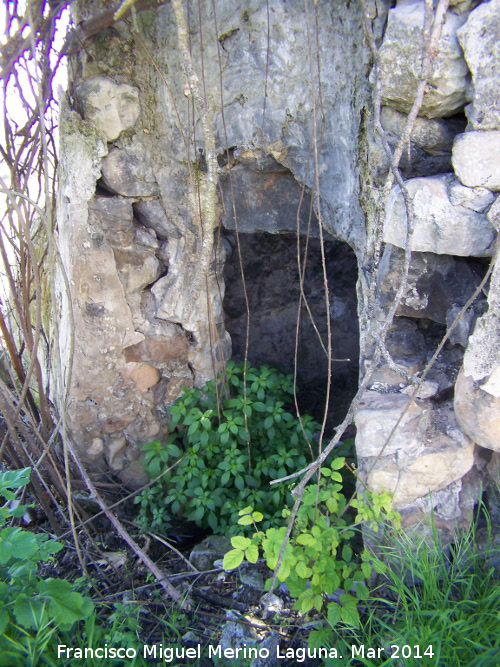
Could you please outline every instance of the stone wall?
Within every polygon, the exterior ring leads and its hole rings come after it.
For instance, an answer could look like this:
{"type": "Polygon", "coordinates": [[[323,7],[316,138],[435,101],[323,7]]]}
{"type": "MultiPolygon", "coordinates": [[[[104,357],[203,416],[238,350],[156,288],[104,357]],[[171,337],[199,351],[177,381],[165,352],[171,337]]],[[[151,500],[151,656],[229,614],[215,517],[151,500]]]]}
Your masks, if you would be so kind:
{"type": "MultiPolygon", "coordinates": [[[[231,0],[217,0],[189,13],[191,50],[212,119],[218,161],[221,234],[217,234],[206,290],[190,302],[202,242],[197,222],[197,185],[206,182],[203,136],[180,60],[173,11],[169,4],[138,14],[139,38],[121,21],[95,35],[72,59],[72,83],[61,121],[61,163],[58,214],[59,239],[71,287],[75,344],[68,410],[72,435],[90,469],[116,472],[126,481],[137,484],[143,480],[139,457],[140,445],[167,432],[166,410],[185,385],[202,385],[231,354],[230,327],[236,335],[239,311],[224,325],[225,253],[234,251],[235,229],[245,235],[305,233],[313,204],[313,238],[319,237],[319,217],[329,238],[350,245],[361,266],[371,217],[372,193],[383,184],[389,164],[371,123],[370,57],[358,2],[317,2],[305,13],[303,2],[269,0],[269,19],[265,0],[251,0],[243,6],[231,0]],[[323,131],[318,157],[320,198],[315,198],[311,151],[316,113],[316,131],[323,131]],[[307,33],[318,52],[310,63],[307,33]]],[[[386,342],[394,360],[413,375],[421,373],[440,340],[479,283],[494,252],[499,219],[500,153],[499,75],[500,0],[484,2],[451,2],[429,88],[400,167],[414,206],[416,225],[408,288],[386,342]]],[[[489,287],[466,312],[429,373],[417,399],[410,401],[411,386],[386,365],[378,368],[355,416],[360,469],[373,488],[390,490],[408,526],[433,512],[444,533],[469,517],[486,470],[500,454],[497,435],[500,366],[497,321],[500,280],[496,269],[489,287]],[[388,444],[387,437],[405,409],[405,418],[388,444]]],[[[382,61],[382,122],[392,145],[399,139],[416,89],[421,48],[424,2],[379,0],[367,3],[382,61]]],[[[381,320],[385,317],[400,280],[408,228],[401,190],[396,186],[390,194],[374,308],[381,320]]],[[[356,306],[359,312],[361,377],[374,351],[360,286],[358,306],[353,295],[333,297],[332,323],[336,318],[335,298],[343,304],[345,357],[358,353],[356,306]]],[[[68,303],[61,297],[61,334],[66,342],[71,330],[68,303]]],[[[77,1],[77,22],[101,7],[77,1]]],[[[259,336],[266,335],[266,318],[259,314],[259,336]]],[[[249,255],[260,253],[253,240],[247,242],[249,255]]],[[[290,269],[284,261],[283,280],[290,281],[290,269]]],[[[283,236],[276,247],[287,246],[283,236]]]]}
{"type": "MultiPolygon", "coordinates": [[[[412,374],[420,375],[436,348],[439,340],[452,325],[483,277],[491,257],[496,253],[498,172],[497,136],[500,125],[493,101],[500,93],[498,41],[500,26],[500,2],[482,2],[454,2],[448,11],[427,93],[402,162],[405,185],[413,206],[415,219],[408,290],[398,310],[387,343],[394,360],[412,374]]],[[[482,483],[486,482],[498,453],[499,419],[496,377],[498,373],[497,268],[488,287],[462,315],[427,377],[415,401],[410,402],[411,386],[386,366],[379,367],[356,413],[357,436],[356,443],[361,467],[371,488],[391,490],[405,526],[415,525],[424,532],[428,529],[420,521],[432,511],[437,525],[450,540],[457,522],[467,526],[482,483]],[[392,428],[404,413],[401,423],[390,438],[392,428]]],[[[400,1],[390,11],[381,50],[382,76],[382,123],[393,146],[401,135],[416,90],[425,3],[400,1]]],[[[389,196],[384,232],[385,247],[378,278],[378,307],[385,313],[399,285],[407,239],[407,215],[400,186],[395,186],[389,196]]],[[[389,168],[381,147],[372,136],[373,157],[378,158],[374,177],[379,183],[389,168]]]]}
{"type": "MultiPolygon", "coordinates": [[[[165,409],[180,393],[182,385],[201,385],[216,372],[217,363],[231,355],[231,341],[224,327],[222,307],[225,288],[222,272],[227,244],[217,242],[206,290],[193,305],[190,296],[201,245],[196,218],[197,191],[193,191],[190,173],[198,185],[207,178],[200,122],[193,122],[193,105],[179,53],[173,9],[168,5],[139,14],[140,41],[122,21],[94,36],[72,60],[73,81],[62,120],[61,177],[58,222],[65,263],[71,286],[75,333],[72,382],[68,407],[71,431],[89,468],[102,471],[109,468],[127,481],[141,482],[139,446],[166,433],[165,409]]],[[[302,196],[301,231],[307,230],[314,171],[309,167],[313,109],[309,57],[304,37],[315,14],[306,18],[302,3],[270,1],[269,44],[266,1],[254,0],[244,6],[225,0],[201,5],[201,38],[198,11],[190,13],[191,48],[213,121],[219,165],[221,223],[228,229],[274,233],[296,231],[297,207],[302,196]],[[220,77],[223,81],[223,116],[221,112],[220,77]]],[[[321,62],[321,89],[325,122],[323,146],[319,154],[322,218],[330,237],[342,239],[360,253],[364,244],[364,218],[358,199],[359,184],[357,172],[359,122],[368,98],[368,55],[363,43],[360,9],[345,3],[318,3],[318,39],[321,62]]],[[[76,23],[99,11],[100,5],[77,2],[76,23]]],[[[353,331],[357,331],[355,298],[350,304],[353,331]]],[[[62,336],[68,338],[69,314],[64,310],[62,336]]]]}

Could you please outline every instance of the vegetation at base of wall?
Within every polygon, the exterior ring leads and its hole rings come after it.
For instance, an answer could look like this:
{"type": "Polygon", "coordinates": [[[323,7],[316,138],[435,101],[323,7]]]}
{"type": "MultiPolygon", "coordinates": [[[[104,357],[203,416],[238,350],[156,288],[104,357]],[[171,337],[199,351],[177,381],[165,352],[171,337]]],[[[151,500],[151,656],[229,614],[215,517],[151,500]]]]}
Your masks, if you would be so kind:
{"type": "Polygon", "coordinates": [[[282,509],[291,503],[290,482],[270,487],[269,482],[300,470],[308,463],[307,454],[320,427],[309,415],[303,415],[300,420],[289,411],[293,393],[292,377],[267,366],[262,366],[258,370],[247,365],[245,390],[243,365],[228,361],[226,370],[225,387],[210,382],[201,389],[184,389],[184,394],[168,409],[171,415],[170,432],[165,442],[155,441],[143,447],[145,468],[152,479],[163,475],[158,483],[144,490],[134,501],[141,505],[136,522],[143,530],[168,531],[172,516],[181,516],[217,533],[230,535],[242,529],[238,527],[239,510],[248,505],[263,513],[263,529],[283,525],[282,509]],[[165,472],[175,464],[171,472],[165,472]]]}
{"type": "MultiPolygon", "coordinates": [[[[368,550],[364,549],[360,556],[356,556],[352,544],[354,533],[353,526],[363,521],[370,525],[373,530],[378,530],[378,524],[390,522],[399,529],[400,517],[392,508],[391,494],[366,492],[364,499],[358,498],[356,502],[357,513],[353,520],[348,520],[346,513],[348,503],[343,493],[342,478],[338,471],[344,467],[345,459],[339,456],[331,464],[329,468],[323,467],[318,481],[310,484],[306,487],[290,539],[287,543],[277,577],[279,581],[285,583],[291,597],[297,599],[293,607],[304,615],[314,610],[325,615],[332,626],[341,623],[358,629],[360,625],[358,603],[369,598],[367,583],[372,575],[372,558],[368,550]]],[[[245,560],[256,563],[261,549],[269,569],[274,570],[278,564],[278,559],[286,531],[286,526],[258,531],[257,524],[263,516],[250,506],[240,511],[239,524],[243,526],[251,524],[257,529],[252,538],[239,535],[230,539],[234,549],[228,552],[224,559],[224,567],[229,570],[237,567],[245,560]]],[[[377,572],[385,572],[385,566],[376,560],[375,567],[377,572]]]]}
{"type": "Polygon", "coordinates": [[[13,519],[22,517],[28,507],[17,503],[15,491],[24,487],[29,483],[30,468],[0,472],[0,496],[6,500],[0,510],[0,665],[7,667],[17,665],[56,664],[45,661],[44,654],[50,653],[49,645],[54,646],[60,639],[62,633],[70,632],[76,623],[90,617],[94,608],[92,600],[76,591],[68,581],[56,578],[42,578],[38,573],[38,563],[45,561],[63,548],[61,544],[42,533],[36,534],[14,525],[5,525],[13,519]]]}
{"type": "MultiPolygon", "coordinates": [[[[313,631],[309,638],[309,646],[334,646],[345,656],[352,656],[352,647],[365,647],[364,656],[358,652],[352,664],[367,667],[380,667],[397,664],[413,667],[455,667],[461,665],[469,667],[497,667],[500,662],[500,582],[498,568],[500,561],[500,544],[492,537],[488,513],[482,505],[478,518],[467,532],[457,533],[454,544],[444,549],[432,524],[433,534],[429,544],[424,540],[415,540],[401,530],[393,534],[390,546],[380,547],[378,557],[373,557],[372,564],[380,568],[385,565],[385,575],[368,598],[357,629],[346,624],[327,624],[319,631],[313,631]],[[487,524],[487,538],[484,544],[484,531],[479,541],[477,533],[479,518],[487,524]],[[368,654],[367,646],[376,649],[376,656],[368,654]],[[378,658],[378,648],[382,649],[378,658]]],[[[326,667],[345,667],[345,660],[324,660],[326,667]]]]}

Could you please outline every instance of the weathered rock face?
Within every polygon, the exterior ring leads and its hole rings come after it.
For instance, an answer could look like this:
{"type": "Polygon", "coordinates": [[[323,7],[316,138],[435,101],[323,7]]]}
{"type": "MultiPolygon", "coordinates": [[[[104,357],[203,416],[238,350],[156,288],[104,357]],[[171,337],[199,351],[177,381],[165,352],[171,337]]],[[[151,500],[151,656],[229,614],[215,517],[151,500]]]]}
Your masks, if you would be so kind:
{"type": "Polygon", "coordinates": [[[140,114],[139,93],[138,89],[127,84],[118,84],[108,77],[95,77],[89,80],[85,80],[78,88],[78,97],[83,108],[83,115],[88,121],[92,122],[108,141],[115,141],[123,131],[133,129],[140,114]]]}
{"type": "MultiPolygon", "coordinates": [[[[495,237],[495,232],[484,213],[477,212],[468,202],[453,204],[450,198],[450,192],[457,181],[452,173],[439,176],[413,179],[406,183],[407,190],[412,200],[414,213],[414,227],[411,249],[420,252],[431,252],[437,254],[480,257],[490,255],[492,243],[495,237]]],[[[384,240],[403,249],[407,239],[407,220],[406,209],[401,189],[397,186],[392,190],[387,206],[387,215],[384,231],[384,240]]],[[[474,208],[482,208],[483,188],[477,195],[470,193],[469,198],[474,201],[482,201],[474,208]]]]}
{"type": "Polygon", "coordinates": [[[490,131],[471,131],[456,137],[453,148],[452,161],[455,172],[462,183],[469,187],[482,187],[496,192],[500,190],[500,129],[490,131]]]}
{"type": "MultiPolygon", "coordinates": [[[[410,111],[417,89],[422,59],[423,32],[425,16],[425,4],[415,0],[414,2],[398,2],[397,6],[390,10],[387,27],[380,53],[382,72],[382,102],[406,114],[410,111]]],[[[429,118],[434,118],[450,116],[462,108],[465,104],[469,73],[457,36],[457,29],[464,24],[466,17],[449,12],[446,19],[429,83],[429,88],[425,95],[420,114],[429,118]]]]}
{"type": "MultiPolygon", "coordinates": [[[[498,197],[498,163],[497,136],[500,126],[497,110],[499,54],[497,50],[500,2],[450,3],[438,56],[420,114],[413,131],[400,165],[407,195],[412,204],[415,221],[407,291],[397,311],[387,345],[394,361],[406,371],[419,375],[446,329],[449,340],[431,368],[427,370],[427,380],[412,401],[413,389],[385,362],[378,368],[356,413],[359,465],[371,487],[391,489],[405,526],[413,526],[425,538],[429,530],[420,527],[423,515],[433,512],[436,526],[451,539],[455,524],[468,520],[478,493],[483,466],[473,455],[474,442],[491,450],[498,451],[500,376],[498,353],[498,276],[495,268],[488,296],[470,300],[481,281],[486,266],[483,260],[471,261],[470,257],[496,256],[496,238],[500,223],[498,197]],[[465,130],[462,117],[444,118],[462,110],[465,102],[469,124],[465,130]],[[412,334],[406,318],[417,318],[418,327],[412,334]],[[401,423],[388,435],[400,417],[401,423]]],[[[424,4],[401,0],[389,13],[388,26],[381,46],[383,107],[381,117],[391,147],[402,136],[406,119],[400,112],[408,112],[412,105],[420,65],[424,4]]],[[[399,286],[408,234],[406,209],[401,188],[395,187],[389,197],[384,233],[386,243],[378,276],[377,304],[382,319],[399,286]]],[[[368,136],[373,148],[375,184],[388,173],[388,160],[376,135],[368,136]]]]}
{"type": "Polygon", "coordinates": [[[500,2],[496,0],[490,0],[490,2],[482,4],[471,13],[466,23],[456,32],[472,77],[472,85],[471,104],[467,105],[466,110],[471,129],[476,130],[492,130],[500,128],[500,110],[498,106],[498,100],[500,96],[500,63],[498,49],[500,41],[500,2]]]}
{"type": "MultiPolygon", "coordinates": [[[[237,267],[237,231],[249,290],[251,361],[292,364],[300,289],[292,234],[310,234],[304,292],[321,337],[332,325],[335,359],[359,359],[362,375],[374,350],[365,302],[355,300],[356,260],[362,259],[373,218],[369,190],[380,185],[390,164],[371,125],[368,52],[359,4],[338,2],[304,3],[252,0],[243,7],[232,0],[200,3],[200,12],[190,12],[190,48],[209,110],[207,122],[216,142],[219,203],[213,223],[220,224],[200,287],[200,257],[213,241],[205,226],[210,181],[202,127],[183,69],[172,7],[168,4],[138,15],[139,32],[167,82],[167,86],[125,22],[118,22],[89,41],[74,59],[74,110],[66,109],[61,120],[61,187],[58,205],[59,244],[70,285],[74,319],[75,347],[68,406],[70,432],[90,468],[109,469],[135,484],[141,482],[140,445],[167,432],[167,408],[186,386],[204,384],[231,354],[231,336],[235,357],[242,354],[246,313],[237,267]],[[329,279],[330,313],[325,313],[319,236],[325,236],[325,264],[329,279]],[[315,50],[311,61],[306,37],[310,31],[315,50]],[[312,146],[318,137],[317,174],[312,146]]],[[[482,278],[500,226],[498,151],[498,18],[500,2],[455,1],[448,12],[428,91],[400,166],[416,216],[408,288],[387,338],[387,349],[403,375],[384,362],[375,373],[356,415],[359,468],[372,489],[390,489],[407,526],[432,513],[447,530],[470,515],[481,474],[473,456],[474,443],[496,451],[500,388],[499,279],[495,270],[487,297],[470,306],[457,327],[450,329],[482,278]],[[404,374],[421,374],[445,331],[451,335],[414,401],[404,374]],[[451,398],[462,362],[454,406],[451,398]]],[[[382,60],[382,120],[390,147],[402,136],[420,74],[424,2],[378,0],[368,5],[382,60]]],[[[401,189],[390,192],[384,235],[385,244],[372,309],[382,322],[400,283],[408,229],[401,189]]],[[[300,313],[299,372],[310,382],[324,375],[324,350],[311,342],[317,334],[303,308],[300,313]]],[[[61,343],[65,343],[72,326],[68,304],[61,295],[61,343]]],[[[96,9],[79,0],[76,22],[96,9]]],[[[344,372],[347,362],[336,361],[332,370],[344,372]]]]}
{"type": "MultiPolygon", "coordinates": [[[[125,23],[117,23],[89,41],[74,70],[75,111],[66,111],[59,223],[65,266],[71,283],[77,345],[74,361],[69,413],[71,432],[89,466],[104,470],[107,464],[124,479],[139,479],[139,446],[166,433],[166,408],[179,394],[183,385],[203,385],[232,353],[223,313],[225,248],[217,239],[205,283],[197,289],[201,250],[206,241],[200,233],[208,176],[198,149],[203,147],[201,123],[193,130],[193,106],[180,56],[172,6],[166,5],[138,16],[142,38],[165,75],[168,89],[125,23]]],[[[216,3],[216,19],[212,3],[202,3],[201,16],[190,14],[192,59],[199,65],[203,32],[203,78],[218,155],[222,206],[215,217],[227,227],[270,233],[296,230],[296,210],[302,197],[300,231],[307,232],[314,174],[307,161],[314,132],[312,117],[321,125],[319,110],[314,111],[308,54],[303,37],[308,28],[302,4],[270,2],[269,42],[267,2],[256,0],[243,8],[225,0],[216,3]],[[220,111],[220,79],[222,74],[224,118],[220,111]]],[[[317,12],[323,112],[326,122],[319,156],[322,221],[330,233],[362,251],[365,240],[363,215],[358,199],[358,136],[361,112],[369,93],[366,81],[368,54],[363,44],[360,8],[319,3],[317,12]]],[[[356,261],[351,251],[349,296],[345,298],[341,290],[332,299],[331,321],[339,323],[342,343],[337,356],[358,359],[355,287],[356,261]]],[[[77,23],[99,10],[77,2],[77,23]]],[[[376,24],[381,32],[385,10],[382,2],[376,24]]],[[[314,214],[312,236],[320,234],[314,214]]]]}

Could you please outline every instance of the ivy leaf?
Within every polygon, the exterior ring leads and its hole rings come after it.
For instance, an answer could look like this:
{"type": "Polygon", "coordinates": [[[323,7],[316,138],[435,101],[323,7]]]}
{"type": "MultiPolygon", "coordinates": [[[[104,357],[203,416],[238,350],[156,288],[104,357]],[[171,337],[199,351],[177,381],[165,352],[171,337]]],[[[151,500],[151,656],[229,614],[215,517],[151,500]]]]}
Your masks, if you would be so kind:
{"type": "Polygon", "coordinates": [[[367,600],[369,596],[369,591],[367,587],[363,584],[361,583],[357,583],[356,588],[356,594],[359,600],[367,600]]]}
{"type": "Polygon", "coordinates": [[[49,619],[47,615],[46,608],[47,604],[37,597],[28,597],[23,594],[19,594],[16,599],[14,607],[14,614],[18,624],[25,628],[38,630],[47,624],[49,619]]]}
{"type": "Polygon", "coordinates": [[[229,570],[236,569],[242,563],[244,555],[242,551],[238,549],[234,549],[226,553],[223,560],[223,566],[224,570],[229,570]]]}
{"type": "Polygon", "coordinates": [[[350,562],[353,553],[352,548],[348,545],[344,545],[343,549],[342,550],[342,557],[344,561],[349,562],[350,562]]]}
{"type": "Polygon", "coordinates": [[[10,618],[9,614],[5,608],[0,608],[0,634],[3,634],[6,627],[10,620],[10,618]]]}
{"type": "Polygon", "coordinates": [[[31,468],[22,469],[11,471],[10,470],[2,472],[0,476],[0,496],[7,497],[4,492],[8,489],[16,489],[25,486],[29,483],[29,479],[31,468]]]}
{"type": "Polygon", "coordinates": [[[364,561],[361,565],[361,569],[363,573],[365,578],[368,579],[370,578],[372,572],[372,568],[369,563],[365,562],[364,561]]]}
{"type": "Polygon", "coordinates": [[[291,571],[290,564],[287,562],[283,562],[278,572],[278,579],[282,582],[286,580],[289,576],[291,571]]]}

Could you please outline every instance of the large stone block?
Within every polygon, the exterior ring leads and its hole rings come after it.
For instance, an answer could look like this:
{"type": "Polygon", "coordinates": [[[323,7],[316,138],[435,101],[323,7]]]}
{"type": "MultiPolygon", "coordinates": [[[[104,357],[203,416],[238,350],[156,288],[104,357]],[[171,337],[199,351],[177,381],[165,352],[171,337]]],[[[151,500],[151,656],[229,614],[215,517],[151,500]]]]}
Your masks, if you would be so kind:
{"type": "Polygon", "coordinates": [[[406,507],[418,499],[445,488],[464,477],[474,464],[474,443],[458,428],[452,409],[446,408],[433,410],[428,421],[428,428],[419,448],[412,451],[409,446],[401,449],[392,456],[386,456],[376,459],[371,458],[363,462],[363,468],[367,474],[367,481],[369,488],[376,491],[385,490],[394,494],[393,502],[396,509],[400,509],[406,507]]]}
{"type": "MultiPolygon", "coordinates": [[[[454,206],[450,199],[450,188],[457,182],[452,173],[438,176],[412,179],[405,184],[413,203],[414,215],[414,231],[411,248],[414,251],[463,256],[491,256],[491,245],[495,237],[495,232],[487,218],[486,214],[480,213],[462,204],[454,206]]],[[[384,231],[384,241],[404,249],[407,239],[407,213],[400,186],[395,186],[389,195],[384,231]]]]}
{"type": "Polygon", "coordinates": [[[143,225],[154,230],[159,238],[165,240],[169,238],[180,238],[180,233],[177,227],[170,221],[160,200],[156,199],[150,200],[142,200],[134,205],[134,210],[143,225]]]}
{"type": "Polygon", "coordinates": [[[145,287],[153,283],[159,276],[159,262],[154,253],[142,248],[135,247],[133,248],[119,250],[115,248],[114,253],[118,275],[123,286],[126,294],[137,291],[141,291],[145,287]]]}
{"type": "Polygon", "coordinates": [[[463,369],[459,374],[455,387],[455,398],[454,403],[457,420],[464,432],[475,442],[483,447],[500,452],[500,397],[497,368],[493,375],[485,385],[481,386],[474,382],[472,377],[466,375],[463,369]]]}
{"type": "Polygon", "coordinates": [[[464,52],[465,58],[472,75],[472,82],[473,90],[472,103],[465,108],[472,129],[479,130],[500,129],[500,108],[498,102],[500,98],[500,0],[491,0],[482,4],[473,11],[468,18],[467,23],[457,31],[458,38],[464,52]]]}
{"type": "MultiPolygon", "coordinates": [[[[434,118],[418,117],[415,121],[411,135],[411,142],[417,147],[432,155],[436,156],[451,152],[455,136],[465,130],[465,120],[457,118],[434,118]]],[[[393,108],[384,105],[381,110],[381,121],[385,130],[399,138],[403,136],[408,118],[407,114],[399,112],[393,108]]]]}
{"type": "Polygon", "coordinates": [[[401,450],[407,450],[412,451],[421,448],[424,435],[429,424],[430,407],[417,401],[411,402],[408,396],[401,394],[384,394],[374,391],[366,391],[355,413],[354,418],[357,430],[356,441],[356,450],[359,457],[371,457],[380,456],[385,457],[395,454],[401,450]],[[403,414],[405,413],[393,436],[388,440],[394,427],[403,414]]]}
{"type": "Polygon", "coordinates": [[[452,155],[452,162],[455,172],[462,183],[469,187],[483,187],[493,191],[500,191],[500,130],[484,131],[479,130],[463,133],[455,138],[452,155]]]}
{"type": "MultiPolygon", "coordinates": [[[[424,44],[423,31],[425,3],[419,1],[400,3],[390,11],[383,43],[380,52],[382,75],[382,103],[408,114],[414,101],[419,81],[424,44]]],[[[469,71],[457,38],[457,29],[464,24],[466,17],[448,13],[443,28],[427,91],[419,114],[431,118],[449,116],[454,114],[464,106],[469,79],[469,71]]]]}
{"type": "MultiPolygon", "coordinates": [[[[465,259],[445,255],[413,252],[408,277],[408,287],[396,314],[414,318],[428,318],[435,322],[446,324],[450,308],[464,305],[470,297],[481,279],[480,272],[465,259]]],[[[381,306],[385,308],[391,303],[400,284],[404,260],[404,250],[390,244],[386,244],[380,265],[378,280],[378,294],[381,306]]]]}
{"type": "Polygon", "coordinates": [[[159,194],[159,189],[151,167],[149,156],[144,146],[137,144],[132,147],[127,147],[127,149],[113,148],[102,164],[102,178],[104,186],[114,193],[128,197],[149,196],[159,194]]]}
{"type": "Polygon", "coordinates": [[[123,131],[134,128],[140,115],[139,91],[136,87],[126,84],[118,84],[108,77],[98,76],[85,80],[77,89],[77,95],[82,106],[85,120],[92,122],[102,133],[108,142],[116,140],[123,131]]]}

